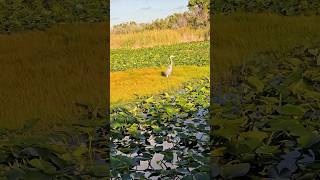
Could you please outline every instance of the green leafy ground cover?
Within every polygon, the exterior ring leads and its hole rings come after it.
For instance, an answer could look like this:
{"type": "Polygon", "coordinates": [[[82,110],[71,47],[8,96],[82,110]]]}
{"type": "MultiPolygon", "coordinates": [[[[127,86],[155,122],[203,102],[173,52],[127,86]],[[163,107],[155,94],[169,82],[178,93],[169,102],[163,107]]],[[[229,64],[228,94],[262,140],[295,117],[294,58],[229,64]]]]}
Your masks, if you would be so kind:
{"type": "Polygon", "coordinates": [[[168,179],[209,179],[209,155],[210,151],[209,140],[209,126],[207,123],[208,118],[210,85],[209,84],[209,77],[195,82],[188,82],[182,90],[171,94],[165,93],[155,97],[143,97],[136,103],[119,107],[114,107],[111,113],[111,140],[113,144],[111,148],[111,176],[115,178],[124,179],[128,179],[144,177],[147,179],[153,178],[168,179]]]}
{"type": "Polygon", "coordinates": [[[119,173],[124,178],[146,176],[144,177],[178,178],[191,179],[193,175],[197,179],[208,179],[210,146],[209,145],[209,127],[207,123],[209,104],[209,78],[199,81],[186,83],[185,88],[176,93],[164,94],[154,97],[140,97],[139,102],[119,107],[114,107],[111,116],[111,136],[110,134],[106,118],[99,109],[79,104],[79,112],[82,117],[79,122],[70,127],[61,126],[59,131],[56,126],[54,131],[43,137],[35,137],[29,134],[37,123],[37,120],[31,120],[26,123],[23,129],[17,130],[5,130],[1,132],[0,161],[0,177],[6,179],[109,179],[109,167],[107,163],[111,163],[112,176],[116,177],[119,173]],[[109,160],[109,139],[110,135],[113,142],[111,162],[109,160]]]}
{"type": "Polygon", "coordinates": [[[109,168],[108,161],[109,157],[108,128],[107,119],[99,109],[88,107],[85,105],[79,105],[80,114],[82,118],[80,122],[67,127],[62,125],[58,131],[56,126],[55,130],[44,136],[34,136],[29,133],[37,123],[37,120],[31,120],[26,123],[23,129],[6,131],[0,131],[0,179],[16,180],[21,179],[39,180],[50,179],[109,179],[109,168]]]}
{"type": "Polygon", "coordinates": [[[320,122],[320,51],[320,47],[308,47],[300,46],[287,53],[282,53],[274,51],[263,53],[256,56],[249,62],[236,70],[238,79],[238,84],[219,95],[212,98],[214,102],[211,106],[212,112],[212,135],[211,139],[212,147],[211,155],[212,159],[211,169],[212,175],[215,179],[237,178],[241,177],[247,179],[275,178],[292,179],[320,179],[320,136],[319,132],[320,122]]]}
{"type": "Polygon", "coordinates": [[[73,0],[66,0],[62,1],[58,0],[20,0],[16,1],[8,0],[2,0],[0,3],[0,33],[10,33],[19,31],[23,31],[35,29],[42,29],[47,28],[52,25],[57,23],[92,22],[107,22],[107,14],[109,14],[109,1],[101,0],[90,0],[92,1],[80,0],[75,1],[73,0]]]}
{"type": "Polygon", "coordinates": [[[265,12],[275,13],[277,14],[289,16],[296,15],[320,15],[320,0],[299,0],[301,1],[293,0],[216,0],[211,3],[211,8],[214,13],[222,13],[245,12],[252,12],[256,13],[265,12]]]}
{"type": "Polygon", "coordinates": [[[168,56],[175,55],[174,62],[174,66],[183,65],[196,65],[198,66],[209,65],[209,55],[208,50],[210,46],[210,41],[204,41],[202,42],[198,42],[184,43],[166,46],[160,46],[148,48],[134,49],[124,49],[126,48],[118,49],[111,49],[110,55],[111,59],[111,71],[121,71],[133,68],[154,67],[158,67],[169,64],[168,56]]]}

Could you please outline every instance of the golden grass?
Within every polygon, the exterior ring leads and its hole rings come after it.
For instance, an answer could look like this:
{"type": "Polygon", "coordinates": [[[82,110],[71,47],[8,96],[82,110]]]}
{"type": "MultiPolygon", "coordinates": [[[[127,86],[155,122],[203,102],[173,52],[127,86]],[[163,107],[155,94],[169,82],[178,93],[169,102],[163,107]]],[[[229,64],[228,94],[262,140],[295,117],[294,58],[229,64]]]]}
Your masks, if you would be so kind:
{"type": "Polygon", "coordinates": [[[209,29],[199,29],[183,28],[172,30],[174,29],[157,30],[147,30],[140,32],[134,32],[126,34],[110,34],[110,46],[112,49],[123,48],[135,48],[150,47],[162,45],[168,45],[185,42],[199,41],[208,40],[209,36],[209,29]]]}
{"type": "Polygon", "coordinates": [[[51,128],[48,126],[54,122],[60,122],[67,123],[78,117],[74,110],[74,102],[78,102],[89,103],[105,107],[107,91],[106,86],[107,81],[106,76],[107,60],[106,32],[108,27],[102,23],[95,23],[93,24],[70,24],[58,25],[45,31],[32,31],[7,35],[0,35],[0,124],[0,128],[18,128],[22,126],[27,119],[36,118],[41,118],[39,129],[45,131],[51,128]]]}
{"type": "Polygon", "coordinates": [[[235,14],[230,16],[221,15],[217,15],[213,17],[212,31],[213,35],[212,39],[214,43],[211,53],[212,61],[214,69],[212,73],[213,77],[219,79],[218,81],[227,80],[230,78],[230,67],[244,63],[252,55],[262,51],[273,50],[281,50],[286,51],[298,45],[307,44],[311,44],[319,42],[320,38],[319,34],[320,30],[320,16],[301,17],[297,16],[293,17],[287,17],[270,14],[235,14]]]}
{"type": "Polygon", "coordinates": [[[161,71],[165,70],[165,67],[161,68],[153,68],[133,69],[125,71],[117,72],[112,72],[110,77],[111,79],[110,89],[111,97],[111,104],[117,104],[127,102],[135,99],[135,94],[141,96],[158,94],[161,92],[167,91],[166,92],[174,90],[180,87],[185,82],[194,78],[209,77],[210,71],[208,66],[203,67],[195,66],[180,66],[178,67],[174,67],[172,75],[168,78],[161,76],[161,71]]]}

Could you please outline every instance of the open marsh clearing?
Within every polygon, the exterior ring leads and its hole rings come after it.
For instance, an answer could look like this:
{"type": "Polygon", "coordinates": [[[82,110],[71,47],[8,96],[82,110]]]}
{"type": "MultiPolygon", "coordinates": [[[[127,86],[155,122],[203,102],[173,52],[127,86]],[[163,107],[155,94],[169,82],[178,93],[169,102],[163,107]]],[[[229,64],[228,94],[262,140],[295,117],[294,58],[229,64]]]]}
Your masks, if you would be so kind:
{"type": "Polygon", "coordinates": [[[172,76],[168,78],[161,76],[161,72],[167,67],[157,68],[147,68],[127,70],[126,71],[112,72],[110,75],[111,82],[110,87],[110,100],[112,104],[117,103],[126,102],[134,100],[136,96],[140,96],[155,95],[160,93],[158,92],[165,92],[177,90],[179,88],[181,88],[184,82],[205,77],[209,77],[209,66],[202,67],[194,66],[179,66],[174,68],[172,76]]]}
{"type": "Polygon", "coordinates": [[[198,78],[209,77],[209,41],[201,41],[199,42],[180,43],[171,45],[164,45],[152,47],[136,49],[130,49],[126,48],[114,49],[111,50],[111,61],[110,88],[111,98],[110,100],[111,104],[123,103],[132,101],[140,96],[155,95],[167,91],[173,91],[182,87],[182,83],[198,78]],[[175,55],[172,75],[168,78],[161,76],[161,72],[166,70],[169,63],[169,55],[175,55]]]}

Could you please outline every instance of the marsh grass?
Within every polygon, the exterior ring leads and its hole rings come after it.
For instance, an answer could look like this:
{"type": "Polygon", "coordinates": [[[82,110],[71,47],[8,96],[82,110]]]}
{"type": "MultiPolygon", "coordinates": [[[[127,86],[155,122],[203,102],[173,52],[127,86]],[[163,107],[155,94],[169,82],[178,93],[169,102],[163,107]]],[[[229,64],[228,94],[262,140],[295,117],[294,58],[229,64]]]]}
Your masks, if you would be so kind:
{"type": "Polygon", "coordinates": [[[319,42],[320,38],[319,34],[320,30],[320,16],[292,16],[288,17],[271,14],[259,14],[237,13],[229,16],[223,15],[216,15],[213,17],[211,41],[213,46],[211,53],[211,62],[213,66],[212,76],[215,80],[215,83],[225,82],[229,84],[232,79],[231,67],[241,65],[251,58],[250,57],[259,52],[272,50],[285,51],[297,46],[304,44],[313,44],[319,42]]]}
{"type": "Polygon", "coordinates": [[[124,34],[120,34],[112,33],[110,37],[110,45],[111,49],[124,48],[137,48],[150,47],[162,45],[170,45],[180,43],[198,41],[204,41],[209,39],[209,32],[210,32],[209,28],[203,29],[179,28],[181,29],[175,29],[153,30],[147,30],[139,32],[133,32],[124,34]]]}
{"type": "Polygon", "coordinates": [[[118,104],[127,102],[135,100],[137,96],[157,95],[161,92],[167,92],[171,91],[176,90],[182,86],[184,82],[209,76],[210,72],[208,66],[184,66],[174,67],[172,75],[168,78],[161,76],[161,71],[163,71],[167,68],[164,66],[160,68],[150,68],[132,69],[124,71],[116,72],[111,72],[110,78],[111,82],[110,87],[111,98],[110,100],[111,104],[118,104]]]}
{"type": "Polygon", "coordinates": [[[23,125],[25,120],[33,118],[41,118],[39,129],[46,131],[52,122],[62,122],[66,124],[77,118],[73,108],[75,102],[87,103],[105,107],[107,90],[106,88],[107,48],[106,39],[107,25],[103,23],[82,24],[67,24],[57,25],[45,31],[32,31],[17,33],[10,35],[0,35],[0,104],[0,128],[19,128],[23,125]]]}
{"type": "MultiPolygon", "coordinates": [[[[38,117],[42,119],[39,128],[44,131],[50,127],[51,122],[60,122],[67,123],[76,118],[73,106],[73,102],[79,102],[104,105],[106,101],[106,76],[107,62],[106,51],[108,51],[106,42],[107,28],[106,24],[96,23],[94,24],[68,24],[58,25],[45,31],[32,31],[0,36],[0,127],[17,128],[23,126],[25,120],[38,117]]],[[[252,55],[258,52],[276,49],[284,51],[301,44],[310,44],[319,42],[320,23],[320,17],[315,16],[301,17],[288,17],[266,14],[235,14],[230,16],[216,15],[213,19],[212,33],[213,47],[211,58],[214,67],[211,73],[215,80],[223,81],[232,80],[231,67],[243,64],[252,55]]],[[[125,46],[133,48],[181,42],[187,40],[198,40],[185,38],[183,34],[198,34],[201,38],[206,30],[195,32],[184,30],[166,30],[162,31],[145,32],[115,36],[111,35],[111,41],[113,48],[125,46]],[[132,42],[139,42],[138,45],[132,42]]],[[[189,73],[198,74],[199,70],[193,70],[189,73]]],[[[149,70],[158,73],[159,69],[149,70]]],[[[129,74],[122,74],[123,77],[129,77],[129,74]]],[[[125,87],[137,89],[130,85],[125,87]]],[[[181,75],[182,79],[189,77],[181,75]]]]}

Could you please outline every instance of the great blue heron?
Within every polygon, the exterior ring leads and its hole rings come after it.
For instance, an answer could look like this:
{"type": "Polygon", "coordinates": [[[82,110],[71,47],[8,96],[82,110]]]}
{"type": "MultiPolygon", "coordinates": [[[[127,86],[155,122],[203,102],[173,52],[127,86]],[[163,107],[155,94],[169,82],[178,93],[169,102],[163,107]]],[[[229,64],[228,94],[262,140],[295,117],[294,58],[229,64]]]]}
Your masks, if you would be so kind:
{"type": "Polygon", "coordinates": [[[173,60],[172,59],[176,56],[171,55],[169,58],[170,60],[170,64],[165,72],[162,72],[162,75],[168,78],[169,76],[169,74],[170,76],[173,70],[173,60]]]}

